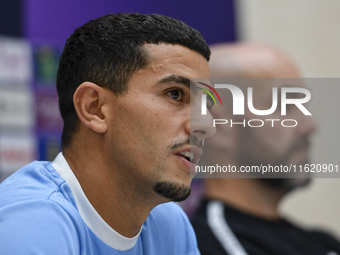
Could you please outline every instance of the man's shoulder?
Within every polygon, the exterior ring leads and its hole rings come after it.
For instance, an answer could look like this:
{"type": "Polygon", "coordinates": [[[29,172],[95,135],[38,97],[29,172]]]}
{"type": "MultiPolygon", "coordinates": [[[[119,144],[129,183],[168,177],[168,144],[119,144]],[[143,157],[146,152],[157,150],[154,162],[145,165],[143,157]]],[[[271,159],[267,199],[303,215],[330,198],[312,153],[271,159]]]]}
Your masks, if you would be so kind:
{"type": "Polygon", "coordinates": [[[85,226],[82,221],[77,210],[68,196],[68,187],[49,162],[39,162],[35,161],[27,165],[16,172],[0,184],[0,247],[1,245],[0,254],[28,254],[39,252],[46,254],[47,250],[51,254],[79,254],[79,245],[74,244],[79,242],[79,232],[84,232],[85,226]]]}
{"type": "Polygon", "coordinates": [[[310,240],[314,240],[316,242],[314,243],[319,243],[324,246],[331,250],[333,250],[339,253],[340,251],[340,243],[337,237],[332,233],[328,231],[321,228],[313,228],[315,227],[310,228],[310,227],[306,229],[293,221],[289,219],[284,219],[284,220],[287,224],[288,225],[300,232],[301,234],[302,235],[307,237],[308,236],[310,240]]]}
{"type": "Polygon", "coordinates": [[[79,232],[84,232],[84,227],[79,218],[71,211],[62,206],[52,199],[48,200],[40,199],[31,199],[29,200],[12,203],[0,208],[0,234],[1,238],[0,243],[0,254],[31,254],[36,253],[47,254],[79,254],[79,245],[75,245],[80,241],[79,232]]]}
{"type": "Polygon", "coordinates": [[[64,191],[65,187],[64,186],[65,180],[61,178],[54,168],[53,168],[51,163],[46,161],[41,162],[35,161],[20,169],[13,174],[5,180],[0,184],[0,208],[7,206],[11,204],[25,202],[33,200],[37,201],[40,200],[50,200],[52,195],[59,192],[59,194],[64,193],[69,193],[64,191]]]}
{"type": "Polygon", "coordinates": [[[40,220],[47,216],[49,221],[54,221],[52,215],[56,213],[60,216],[65,214],[72,215],[76,213],[77,211],[73,197],[69,187],[64,179],[60,177],[50,162],[45,161],[45,162],[34,161],[20,169],[5,180],[0,185],[0,212],[4,224],[4,219],[8,218],[15,219],[14,215],[20,218],[32,214],[31,217],[35,217],[40,214],[40,220]]]}

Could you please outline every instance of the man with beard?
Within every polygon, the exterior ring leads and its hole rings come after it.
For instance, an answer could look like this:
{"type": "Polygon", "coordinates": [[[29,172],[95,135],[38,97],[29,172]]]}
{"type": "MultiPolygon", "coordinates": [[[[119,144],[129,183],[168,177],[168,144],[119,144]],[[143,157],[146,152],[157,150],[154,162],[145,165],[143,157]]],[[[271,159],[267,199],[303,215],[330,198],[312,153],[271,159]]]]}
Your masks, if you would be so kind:
{"type": "Polygon", "coordinates": [[[77,29],[68,39],[60,59],[57,80],[60,112],[64,122],[62,137],[62,151],[53,162],[34,162],[17,171],[0,185],[0,255],[19,254],[78,255],[143,254],[153,255],[176,254],[199,254],[195,235],[189,221],[178,205],[169,201],[182,201],[189,196],[192,177],[190,167],[196,165],[201,155],[203,140],[215,132],[210,114],[203,118],[195,114],[202,92],[196,87],[190,90],[190,79],[209,77],[208,61],[211,53],[200,33],[180,21],[164,16],[119,13],[107,15],[90,21],[77,29]],[[195,94],[190,97],[191,90],[195,94]]]}
{"type": "MultiPolygon", "coordinates": [[[[205,190],[204,198],[192,221],[197,237],[199,248],[202,255],[242,255],[246,254],[257,255],[301,255],[324,254],[333,255],[340,254],[340,245],[332,236],[319,232],[308,232],[293,224],[281,217],[278,208],[280,202],[287,193],[297,188],[307,185],[311,177],[307,175],[282,176],[286,178],[243,178],[227,178],[229,173],[222,173],[224,178],[204,178],[205,190]]],[[[247,125],[216,125],[217,130],[215,135],[206,140],[202,162],[206,165],[235,166],[237,170],[242,166],[257,166],[264,165],[279,166],[298,165],[308,163],[309,146],[310,137],[316,129],[316,124],[311,116],[305,116],[296,106],[291,106],[287,111],[286,119],[295,119],[299,124],[295,127],[283,127],[278,121],[272,126],[270,122],[260,127],[254,128],[247,125]]],[[[244,43],[235,44],[219,44],[211,47],[212,54],[210,64],[211,78],[232,78],[244,78],[240,87],[246,95],[246,87],[253,87],[253,104],[256,109],[269,109],[272,103],[272,87],[285,86],[302,86],[298,69],[288,57],[279,51],[264,45],[244,43]]],[[[224,98],[220,89],[223,107],[213,107],[211,113],[215,119],[232,119],[236,122],[241,123],[250,119],[282,119],[280,107],[269,116],[255,116],[246,109],[244,115],[240,116],[232,115],[231,105],[233,100],[224,98]]]]}

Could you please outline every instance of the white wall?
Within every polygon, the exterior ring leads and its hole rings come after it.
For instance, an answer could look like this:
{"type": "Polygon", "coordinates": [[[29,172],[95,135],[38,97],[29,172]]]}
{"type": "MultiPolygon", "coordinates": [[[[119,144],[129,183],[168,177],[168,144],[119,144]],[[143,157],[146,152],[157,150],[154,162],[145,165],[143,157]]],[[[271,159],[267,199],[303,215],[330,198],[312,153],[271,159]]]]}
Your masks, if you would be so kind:
{"type": "MultiPolygon", "coordinates": [[[[268,43],[281,49],[293,58],[301,68],[304,77],[340,77],[340,1],[304,0],[236,0],[237,5],[239,38],[243,41],[251,41],[268,43]]],[[[308,226],[316,226],[327,228],[340,237],[340,179],[315,179],[313,184],[306,189],[297,191],[289,195],[282,205],[282,212],[301,224],[308,226]]],[[[340,93],[340,78],[338,87],[324,88],[322,84],[313,90],[314,94],[322,95],[322,100],[312,101],[312,107],[319,123],[319,130],[313,140],[312,161],[316,163],[328,163],[324,160],[339,159],[337,163],[340,163],[340,142],[327,143],[327,139],[338,139],[339,121],[340,100],[338,100],[340,93]],[[333,125],[326,124],[331,118],[329,111],[337,119],[333,125]]]]}

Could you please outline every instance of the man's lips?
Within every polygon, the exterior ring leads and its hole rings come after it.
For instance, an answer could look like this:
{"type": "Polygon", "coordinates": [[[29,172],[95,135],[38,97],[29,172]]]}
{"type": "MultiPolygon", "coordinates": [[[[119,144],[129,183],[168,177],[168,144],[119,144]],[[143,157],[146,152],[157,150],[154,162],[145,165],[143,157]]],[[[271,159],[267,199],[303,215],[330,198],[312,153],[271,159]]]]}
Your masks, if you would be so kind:
{"type": "Polygon", "coordinates": [[[175,155],[176,155],[183,158],[189,162],[193,163],[194,164],[198,164],[200,158],[203,152],[202,149],[196,146],[191,146],[177,151],[176,150],[175,155]]]}

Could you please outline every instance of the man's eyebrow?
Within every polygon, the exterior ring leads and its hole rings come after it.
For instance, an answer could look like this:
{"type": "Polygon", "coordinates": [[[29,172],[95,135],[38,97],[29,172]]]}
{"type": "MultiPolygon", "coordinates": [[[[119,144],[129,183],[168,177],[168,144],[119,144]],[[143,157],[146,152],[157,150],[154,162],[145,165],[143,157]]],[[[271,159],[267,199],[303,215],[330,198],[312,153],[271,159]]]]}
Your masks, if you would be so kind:
{"type": "Polygon", "coordinates": [[[159,84],[163,84],[172,82],[184,85],[185,86],[192,90],[192,91],[194,94],[197,92],[197,88],[196,85],[190,86],[191,83],[189,79],[183,76],[179,75],[171,75],[166,77],[165,77],[158,81],[159,84]]]}

